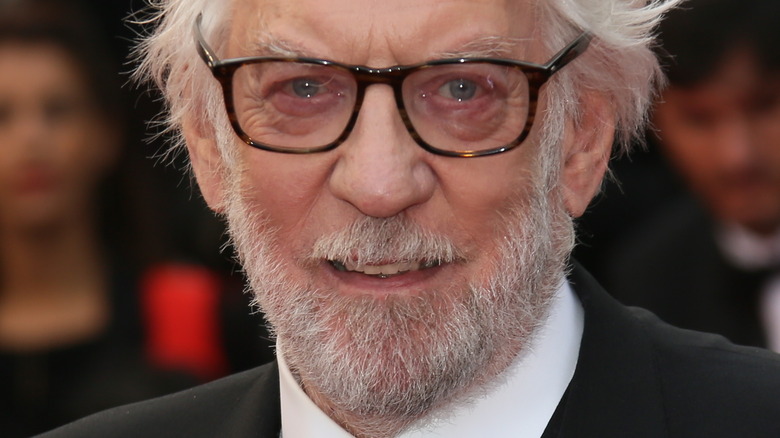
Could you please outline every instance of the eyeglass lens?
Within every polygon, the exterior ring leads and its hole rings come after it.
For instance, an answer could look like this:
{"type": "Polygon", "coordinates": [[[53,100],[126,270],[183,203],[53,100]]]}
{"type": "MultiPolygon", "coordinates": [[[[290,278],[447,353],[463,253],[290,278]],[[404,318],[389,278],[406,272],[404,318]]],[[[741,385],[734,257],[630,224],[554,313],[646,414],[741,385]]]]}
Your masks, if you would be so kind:
{"type": "MultiPolygon", "coordinates": [[[[413,128],[423,141],[436,148],[455,152],[490,150],[514,142],[525,128],[529,107],[529,86],[527,76],[518,68],[489,63],[474,63],[430,65],[411,72],[402,83],[403,104],[413,128]]],[[[292,62],[274,61],[247,64],[238,68],[233,77],[233,103],[240,128],[255,141],[272,146],[291,148],[313,148],[329,144],[341,136],[353,115],[357,99],[358,85],[352,73],[337,66],[292,62]]]]}

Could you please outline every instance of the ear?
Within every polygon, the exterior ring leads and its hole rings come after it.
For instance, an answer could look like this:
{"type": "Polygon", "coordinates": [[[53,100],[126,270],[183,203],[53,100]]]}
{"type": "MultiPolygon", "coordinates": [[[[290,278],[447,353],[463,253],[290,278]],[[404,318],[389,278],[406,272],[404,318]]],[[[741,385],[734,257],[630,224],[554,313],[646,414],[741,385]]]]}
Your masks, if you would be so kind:
{"type": "Polygon", "coordinates": [[[222,160],[217,147],[215,137],[209,128],[194,115],[186,115],[182,123],[182,129],[194,174],[203,197],[210,208],[220,214],[224,208],[225,181],[222,160]]]}
{"type": "Polygon", "coordinates": [[[607,96],[594,91],[584,93],[581,97],[581,116],[579,122],[567,124],[564,139],[564,147],[563,166],[561,179],[565,206],[571,217],[578,217],[582,215],[590,202],[600,188],[608,163],[614,138],[615,118],[613,108],[607,96]]]}

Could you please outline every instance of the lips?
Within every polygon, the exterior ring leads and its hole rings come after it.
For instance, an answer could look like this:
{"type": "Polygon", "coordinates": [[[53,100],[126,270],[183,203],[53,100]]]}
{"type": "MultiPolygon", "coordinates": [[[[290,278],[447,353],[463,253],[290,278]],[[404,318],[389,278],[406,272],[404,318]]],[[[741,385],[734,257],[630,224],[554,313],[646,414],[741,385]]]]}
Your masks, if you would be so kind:
{"type": "Polygon", "coordinates": [[[49,166],[39,165],[30,165],[20,171],[14,181],[16,190],[20,193],[34,193],[51,190],[57,183],[57,175],[49,166]]]}
{"type": "Polygon", "coordinates": [[[406,262],[408,261],[380,264],[361,264],[350,261],[328,260],[329,263],[337,270],[341,272],[353,272],[384,279],[409,272],[440,266],[442,262],[439,260],[406,262]]]}

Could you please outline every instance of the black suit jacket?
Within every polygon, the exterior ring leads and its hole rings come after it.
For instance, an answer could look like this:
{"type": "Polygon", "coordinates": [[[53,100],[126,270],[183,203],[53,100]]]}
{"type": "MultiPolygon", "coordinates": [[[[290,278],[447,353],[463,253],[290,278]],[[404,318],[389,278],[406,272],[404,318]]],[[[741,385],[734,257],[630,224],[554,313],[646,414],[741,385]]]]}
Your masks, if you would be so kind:
{"type": "Polygon", "coordinates": [[[611,252],[601,278],[609,292],[623,303],[648,309],[665,321],[680,327],[721,334],[738,344],[765,346],[766,341],[760,317],[759,297],[771,274],[768,270],[744,270],[732,264],[722,253],[715,239],[715,223],[705,210],[692,199],[684,197],[672,203],[644,224],[634,233],[625,237],[611,252]]]}
{"type": "MultiPolygon", "coordinates": [[[[585,309],[585,325],[579,358],[574,377],[543,437],[633,437],[780,437],[780,359],[769,351],[732,345],[722,337],[672,328],[644,310],[624,307],[607,295],[589,275],[578,267],[569,278],[585,309]]],[[[280,428],[280,412],[277,365],[271,364],[166,397],[110,410],[69,425],[48,434],[48,438],[63,437],[234,437],[277,438],[280,428]]]]}

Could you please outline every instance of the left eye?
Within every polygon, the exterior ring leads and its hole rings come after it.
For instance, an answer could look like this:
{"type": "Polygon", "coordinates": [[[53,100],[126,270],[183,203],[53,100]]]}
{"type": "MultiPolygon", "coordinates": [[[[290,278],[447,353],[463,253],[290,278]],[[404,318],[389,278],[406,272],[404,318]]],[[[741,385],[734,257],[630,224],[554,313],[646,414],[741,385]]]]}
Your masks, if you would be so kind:
{"type": "Polygon", "coordinates": [[[324,87],[324,84],[316,80],[310,79],[302,78],[291,81],[290,86],[292,91],[295,96],[305,98],[311,98],[315,96],[321,92],[324,87]]]}
{"type": "Polygon", "coordinates": [[[442,96],[459,101],[464,101],[472,99],[476,95],[478,87],[475,82],[464,78],[458,78],[460,79],[451,80],[442,85],[439,89],[439,92],[442,96]]]}

